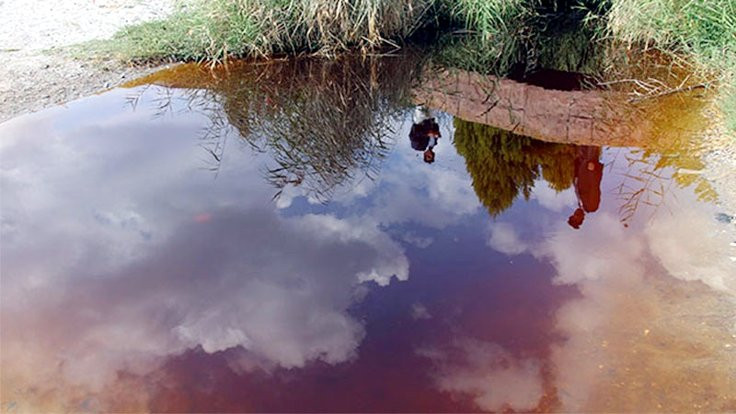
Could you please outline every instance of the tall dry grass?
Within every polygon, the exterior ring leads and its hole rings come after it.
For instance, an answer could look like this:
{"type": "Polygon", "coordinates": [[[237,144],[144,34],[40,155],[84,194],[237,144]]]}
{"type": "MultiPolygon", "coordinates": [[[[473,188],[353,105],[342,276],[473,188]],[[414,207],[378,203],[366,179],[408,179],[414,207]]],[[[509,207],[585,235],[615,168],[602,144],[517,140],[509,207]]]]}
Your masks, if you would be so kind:
{"type": "Polygon", "coordinates": [[[182,3],[168,19],[129,27],[118,33],[111,42],[104,43],[105,51],[130,60],[223,60],[230,57],[268,56],[278,54],[319,53],[330,55],[351,49],[370,51],[387,46],[395,46],[421,28],[433,22],[441,0],[190,0],[182,3]]]}

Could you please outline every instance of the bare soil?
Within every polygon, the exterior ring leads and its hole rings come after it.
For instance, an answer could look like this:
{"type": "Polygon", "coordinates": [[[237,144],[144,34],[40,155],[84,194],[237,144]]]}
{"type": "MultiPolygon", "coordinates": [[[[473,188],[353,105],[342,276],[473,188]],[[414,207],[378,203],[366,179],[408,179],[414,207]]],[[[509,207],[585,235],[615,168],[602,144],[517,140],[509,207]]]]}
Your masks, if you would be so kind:
{"type": "Polygon", "coordinates": [[[125,25],[163,18],[172,11],[174,0],[0,0],[0,59],[3,63],[0,67],[0,123],[22,114],[37,111],[47,107],[60,104],[114,87],[131,79],[150,73],[159,68],[151,66],[134,66],[115,61],[100,61],[99,59],[76,57],[69,51],[69,46],[96,39],[108,38],[125,25]]]}

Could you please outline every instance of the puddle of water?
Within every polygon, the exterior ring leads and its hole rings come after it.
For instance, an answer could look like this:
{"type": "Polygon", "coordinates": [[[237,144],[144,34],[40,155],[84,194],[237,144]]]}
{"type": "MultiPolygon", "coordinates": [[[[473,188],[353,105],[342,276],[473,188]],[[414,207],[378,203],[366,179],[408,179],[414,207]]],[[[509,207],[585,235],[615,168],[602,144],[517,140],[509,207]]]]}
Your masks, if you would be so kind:
{"type": "Polygon", "coordinates": [[[544,89],[509,80],[423,71],[415,60],[389,59],[324,63],[306,60],[259,66],[239,64],[213,71],[187,65],[120,89],[0,125],[2,245],[0,267],[2,274],[2,411],[403,411],[736,411],[736,256],[734,219],[708,175],[710,145],[716,129],[707,98],[693,92],[632,106],[599,91],[544,89]]]}

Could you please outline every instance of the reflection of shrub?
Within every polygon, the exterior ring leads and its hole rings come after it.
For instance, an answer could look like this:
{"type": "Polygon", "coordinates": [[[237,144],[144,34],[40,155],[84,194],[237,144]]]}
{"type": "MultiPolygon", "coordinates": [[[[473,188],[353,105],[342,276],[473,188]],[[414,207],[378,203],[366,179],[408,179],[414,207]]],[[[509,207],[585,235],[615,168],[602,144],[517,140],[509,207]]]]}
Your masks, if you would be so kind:
{"type": "Polygon", "coordinates": [[[408,102],[408,94],[414,72],[411,60],[389,58],[363,61],[355,59],[346,59],[333,62],[302,60],[278,64],[266,69],[252,68],[257,72],[244,76],[229,76],[221,92],[225,96],[224,109],[231,124],[238,128],[243,138],[259,149],[270,152],[277,166],[269,170],[269,179],[279,188],[289,183],[303,186],[314,196],[328,196],[331,190],[351,179],[357,171],[369,174],[376,171],[380,159],[387,150],[393,121],[408,102]]]}
{"type": "Polygon", "coordinates": [[[455,118],[455,135],[454,140],[457,150],[465,159],[467,169],[473,180],[473,187],[478,197],[492,215],[497,215],[510,207],[520,192],[528,200],[536,179],[543,178],[557,191],[561,191],[571,186],[573,182],[576,147],[571,145],[548,143],[517,135],[491,126],[473,123],[455,118]]]}
{"type": "Polygon", "coordinates": [[[212,120],[204,144],[218,163],[222,159],[220,139],[224,136],[222,129],[235,128],[244,141],[260,152],[267,152],[274,162],[264,174],[280,190],[288,185],[299,186],[307,194],[318,199],[325,199],[337,188],[358,175],[376,173],[380,165],[380,160],[390,147],[390,138],[395,120],[410,103],[409,89],[422,63],[409,54],[398,57],[372,58],[343,58],[335,60],[305,59],[288,60],[263,64],[240,62],[218,67],[211,72],[196,66],[183,67],[173,70],[172,77],[160,79],[153,77],[149,81],[192,89],[192,101],[187,105],[207,115],[212,120]]]}

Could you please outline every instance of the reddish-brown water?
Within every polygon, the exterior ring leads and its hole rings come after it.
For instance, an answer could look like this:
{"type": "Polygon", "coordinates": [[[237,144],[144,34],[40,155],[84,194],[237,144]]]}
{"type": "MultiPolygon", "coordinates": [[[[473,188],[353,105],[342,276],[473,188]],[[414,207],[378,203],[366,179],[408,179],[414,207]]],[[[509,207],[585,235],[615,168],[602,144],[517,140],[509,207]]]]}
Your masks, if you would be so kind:
{"type": "Polygon", "coordinates": [[[708,148],[701,134],[710,127],[705,98],[687,96],[660,104],[657,115],[699,112],[691,121],[648,124],[659,134],[649,148],[546,143],[434,111],[440,130],[433,164],[426,164],[409,139],[415,109],[406,96],[412,74],[388,64],[377,67],[260,68],[258,77],[236,71],[179,85],[119,89],[0,125],[2,253],[1,411],[309,412],[634,411],[736,411],[736,225],[708,175],[708,148]]]}

